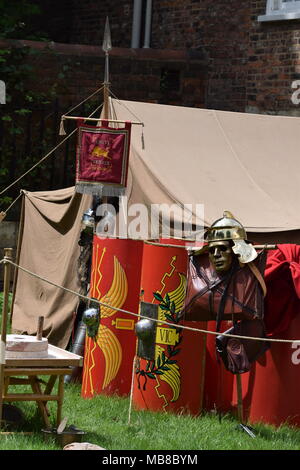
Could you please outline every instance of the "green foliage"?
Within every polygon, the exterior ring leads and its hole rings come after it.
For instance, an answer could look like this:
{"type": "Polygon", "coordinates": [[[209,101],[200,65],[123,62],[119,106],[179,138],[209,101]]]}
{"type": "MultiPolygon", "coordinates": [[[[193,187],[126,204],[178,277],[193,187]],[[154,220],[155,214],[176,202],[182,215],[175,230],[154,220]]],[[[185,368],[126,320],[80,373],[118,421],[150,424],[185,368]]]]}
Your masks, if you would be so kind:
{"type": "MultiPolygon", "coordinates": [[[[42,52],[26,47],[11,47],[0,49],[0,79],[6,83],[6,104],[0,106],[0,189],[3,189],[35,164],[53,145],[53,124],[48,129],[46,121],[42,133],[41,129],[41,120],[45,119],[45,115],[51,116],[49,109],[56,98],[57,83],[40,86],[36,79],[39,58],[42,52]]],[[[29,1],[11,0],[0,0],[0,37],[6,39],[15,38],[44,40],[43,33],[32,33],[31,28],[34,30],[32,18],[38,17],[40,11],[37,5],[29,1]]],[[[45,175],[47,175],[48,161],[30,173],[30,179],[22,180],[21,187],[31,190],[35,190],[40,187],[44,189],[46,185],[45,175]],[[35,186],[30,186],[29,181],[35,186]]],[[[14,187],[11,191],[0,198],[0,210],[5,210],[9,202],[19,194],[20,187],[14,187]]]]}
{"type": "MultiPolygon", "coordinates": [[[[26,117],[32,113],[32,106],[36,101],[34,93],[26,89],[25,84],[33,70],[26,62],[29,52],[28,48],[10,48],[10,49],[0,49],[0,78],[6,83],[6,104],[0,106],[0,126],[2,138],[0,142],[1,162],[1,190],[5,185],[10,183],[11,178],[15,172],[16,150],[17,143],[25,134],[26,130],[26,117]]],[[[7,193],[4,198],[0,198],[0,203],[4,209],[7,202],[7,193]]],[[[18,167],[22,170],[26,166],[23,158],[18,167]]]]}
{"type": "MultiPolygon", "coordinates": [[[[4,293],[0,292],[0,315],[1,315],[3,307],[3,294],[4,293]]],[[[12,294],[9,294],[9,311],[11,307],[12,294]]]]}
{"type": "MultiPolygon", "coordinates": [[[[7,48],[4,41],[0,47],[0,80],[6,84],[6,105],[0,105],[0,192],[29,170],[59,143],[59,118],[69,107],[68,82],[74,68],[81,66],[80,61],[74,64],[72,58],[64,58],[53,49],[45,44],[43,49],[21,46],[21,42],[7,42],[7,48]]],[[[30,191],[49,190],[73,184],[75,169],[75,159],[69,158],[69,154],[74,155],[74,142],[69,142],[39,164],[15,185],[0,197],[0,211],[5,211],[13,200],[19,195],[20,189],[25,189],[30,191]]],[[[7,40],[13,39],[49,41],[44,33],[39,31],[45,17],[44,4],[35,0],[0,0],[0,38],[7,40]],[[41,9],[36,5],[41,4],[41,9]]],[[[20,203],[11,209],[8,216],[15,221],[19,218],[20,203]]],[[[66,121],[65,127],[67,134],[72,124],[66,121]]],[[[90,114],[88,107],[80,112],[90,114]]]]}
{"type": "MultiPolygon", "coordinates": [[[[46,113],[50,114],[48,108],[56,97],[56,83],[42,88],[36,78],[39,57],[43,52],[25,47],[12,47],[8,44],[7,48],[0,49],[0,80],[4,81],[6,86],[6,104],[0,106],[0,190],[5,188],[16,178],[26,171],[47,152],[53,143],[53,136],[45,124],[45,130],[41,132],[40,125],[41,119],[46,113]]],[[[42,13],[40,8],[35,0],[0,0],[0,39],[25,39],[43,41],[48,39],[43,31],[39,31],[40,20],[42,13]]],[[[33,190],[44,185],[47,165],[46,163],[30,174],[31,180],[35,178],[34,186],[26,189],[33,190]]],[[[19,194],[20,185],[0,198],[0,210],[5,210],[10,202],[19,194]]],[[[22,187],[27,187],[29,179],[21,182],[22,187]]]]}
{"type": "Polygon", "coordinates": [[[35,34],[32,30],[32,17],[36,16],[40,14],[40,8],[35,4],[26,0],[0,0],[0,38],[12,38],[16,39],[20,38],[35,39],[42,33],[35,34]]]}

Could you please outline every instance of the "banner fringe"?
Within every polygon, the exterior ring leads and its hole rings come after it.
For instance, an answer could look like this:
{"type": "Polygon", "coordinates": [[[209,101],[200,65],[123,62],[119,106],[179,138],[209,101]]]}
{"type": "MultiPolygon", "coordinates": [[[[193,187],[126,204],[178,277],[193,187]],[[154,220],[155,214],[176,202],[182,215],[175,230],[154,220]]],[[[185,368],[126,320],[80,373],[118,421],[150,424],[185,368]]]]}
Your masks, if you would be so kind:
{"type": "Polygon", "coordinates": [[[75,188],[76,192],[83,194],[94,195],[100,196],[101,197],[106,196],[111,197],[115,197],[124,196],[126,188],[122,187],[114,186],[107,185],[99,183],[95,184],[83,183],[76,183],[75,188]]]}

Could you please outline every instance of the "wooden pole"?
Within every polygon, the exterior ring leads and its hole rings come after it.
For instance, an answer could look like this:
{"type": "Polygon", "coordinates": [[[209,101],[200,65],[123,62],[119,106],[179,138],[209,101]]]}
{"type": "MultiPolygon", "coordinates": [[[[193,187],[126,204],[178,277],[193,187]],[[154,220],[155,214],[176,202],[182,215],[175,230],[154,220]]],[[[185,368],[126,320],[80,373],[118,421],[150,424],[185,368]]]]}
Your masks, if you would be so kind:
{"type": "Polygon", "coordinates": [[[203,410],[204,393],[205,377],[206,359],[207,339],[207,334],[204,334],[203,341],[202,358],[201,362],[202,368],[201,374],[202,372],[202,379],[200,389],[200,412],[204,411],[203,410]]]}
{"type": "Polygon", "coordinates": [[[38,319],[37,332],[36,339],[40,341],[42,340],[43,334],[44,317],[45,316],[39,316],[38,319]]]}
{"type": "Polygon", "coordinates": [[[103,119],[108,119],[109,117],[109,84],[108,82],[104,82],[103,93],[103,119]]]}
{"type": "MultiPolygon", "coordinates": [[[[105,53],[105,79],[103,85],[103,118],[108,120],[109,116],[109,85],[108,78],[109,74],[108,71],[108,67],[109,55],[107,50],[105,53]]],[[[103,195],[102,200],[102,204],[107,204],[108,202],[108,197],[103,195]]],[[[106,226],[105,228],[104,226],[104,231],[108,231],[108,226],[106,226]]]]}
{"type": "Polygon", "coordinates": [[[103,89],[104,97],[103,109],[104,119],[108,119],[109,113],[109,88],[110,84],[109,75],[109,52],[112,48],[111,37],[108,16],[106,19],[105,26],[103,42],[102,48],[105,53],[105,65],[103,89]]]}
{"type": "MultiPolygon", "coordinates": [[[[86,121],[95,121],[99,122],[101,116],[98,118],[87,117],[73,116],[63,115],[62,118],[68,120],[76,120],[80,119],[86,121]]],[[[109,95],[109,86],[104,99],[105,107],[105,109],[103,113],[109,115],[109,111],[108,107],[109,99],[108,101],[109,95]]],[[[105,119],[111,123],[124,124],[128,121],[113,119],[112,119],[108,117],[102,117],[102,119],[105,119]]],[[[142,125],[145,123],[138,121],[131,121],[132,126],[133,125],[142,125]]]]}
{"type": "MultiPolygon", "coordinates": [[[[2,427],[3,423],[2,419],[3,413],[4,380],[5,357],[6,345],[7,324],[8,316],[9,294],[10,287],[11,267],[10,262],[4,262],[4,275],[3,298],[2,318],[1,329],[1,336],[0,359],[0,427],[2,427]]],[[[12,248],[4,248],[4,260],[12,260],[12,255],[13,251],[12,248]]]]}
{"type": "Polygon", "coordinates": [[[242,387],[241,376],[240,374],[236,374],[237,393],[237,403],[238,419],[241,424],[243,424],[243,406],[242,387]]]}

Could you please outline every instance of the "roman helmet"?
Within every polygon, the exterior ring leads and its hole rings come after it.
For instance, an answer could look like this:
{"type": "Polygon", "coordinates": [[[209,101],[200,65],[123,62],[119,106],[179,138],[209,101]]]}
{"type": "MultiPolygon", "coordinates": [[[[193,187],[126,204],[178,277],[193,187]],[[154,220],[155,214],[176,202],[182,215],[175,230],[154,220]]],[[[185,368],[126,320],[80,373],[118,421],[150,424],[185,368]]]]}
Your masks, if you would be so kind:
{"type": "Polygon", "coordinates": [[[83,322],[86,326],[86,331],[88,336],[92,338],[96,338],[100,324],[100,309],[98,308],[93,307],[86,309],[83,313],[82,320],[83,322]]]}
{"type": "Polygon", "coordinates": [[[231,212],[224,210],[223,217],[215,221],[208,230],[206,234],[206,239],[209,245],[215,242],[229,241],[233,241],[232,251],[238,256],[240,263],[248,263],[254,260],[257,256],[257,252],[251,243],[247,242],[247,235],[243,225],[239,221],[235,219],[231,212]]]}

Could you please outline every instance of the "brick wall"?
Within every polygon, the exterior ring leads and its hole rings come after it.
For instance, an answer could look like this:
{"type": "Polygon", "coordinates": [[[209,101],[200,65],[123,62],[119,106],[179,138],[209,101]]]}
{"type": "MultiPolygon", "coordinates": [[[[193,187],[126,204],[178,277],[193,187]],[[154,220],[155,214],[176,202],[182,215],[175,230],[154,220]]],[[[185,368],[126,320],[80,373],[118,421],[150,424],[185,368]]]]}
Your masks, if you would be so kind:
{"type": "Polygon", "coordinates": [[[92,45],[102,45],[106,16],[109,16],[110,25],[114,47],[130,47],[132,22],[133,0],[122,1],[108,0],[84,0],[79,2],[78,0],[32,0],[39,5],[42,11],[42,15],[35,21],[38,29],[46,32],[50,38],[56,42],[92,45]]]}
{"type": "MultiPolygon", "coordinates": [[[[206,77],[207,64],[205,58],[201,52],[185,50],[175,50],[133,49],[113,48],[110,52],[110,78],[112,91],[120,99],[161,103],[198,107],[205,107],[206,77]]],[[[79,45],[16,40],[0,40],[0,47],[27,47],[40,52],[29,56],[31,63],[35,69],[36,73],[32,86],[42,91],[57,83],[57,94],[61,103],[72,106],[77,103],[101,86],[104,78],[104,54],[100,46],[79,45]]]]}
{"type": "MultiPolygon", "coordinates": [[[[214,2],[207,0],[154,0],[153,7],[151,42],[151,49],[186,50],[199,51],[209,57],[209,85],[206,103],[207,107],[213,108],[244,111],[246,105],[245,101],[246,93],[245,87],[246,77],[245,67],[241,67],[247,59],[247,47],[246,40],[248,35],[245,23],[249,17],[249,6],[241,6],[240,1],[235,0],[229,1],[223,0],[214,2]]],[[[133,1],[116,2],[115,0],[97,2],[93,0],[86,0],[81,2],[66,0],[61,3],[61,9],[65,11],[67,1],[69,10],[68,23],[69,32],[68,41],[72,43],[102,45],[105,19],[108,14],[109,18],[113,45],[122,48],[130,47],[132,25],[133,1]]],[[[58,27],[56,33],[52,23],[52,33],[54,40],[65,39],[65,31],[58,27]]],[[[194,99],[195,86],[192,85],[192,79],[197,82],[198,76],[191,77],[189,87],[191,94],[190,99],[184,101],[190,104],[194,99]]]]}
{"type": "Polygon", "coordinates": [[[247,79],[246,87],[247,91],[247,103],[246,110],[249,111],[279,114],[300,115],[299,105],[292,104],[291,97],[294,90],[291,87],[293,81],[300,78],[300,20],[268,22],[269,23],[261,23],[257,22],[257,16],[265,13],[265,0],[252,1],[251,20],[251,27],[249,37],[248,64],[247,79]]]}
{"type": "Polygon", "coordinates": [[[229,2],[225,0],[193,0],[179,1],[162,0],[154,2],[152,42],[153,47],[192,48],[205,51],[209,59],[207,103],[207,107],[212,108],[235,111],[244,111],[246,106],[246,87],[248,42],[250,19],[250,4],[246,1],[233,0],[229,2]]]}
{"type": "MultiPolygon", "coordinates": [[[[299,115],[298,107],[291,102],[291,83],[300,77],[300,22],[296,20],[267,23],[259,23],[256,18],[265,11],[266,0],[213,0],[154,0],[153,5],[153,13],[151,47],[158,49],[193,49],[205,51],[209,58],[207,101],[207,107],[226,110],[264,112],[299,115]]],[[[73,2],[73,42],[77,36],[82,42],[94,43],[101,40],[101,27],[104,23],[104,15],[109,14],[114,44],[127,48],[130,43],[132,19],[132,2],[103,2],[103,8],[101,12],[95,2],[88,0],[81,4],[73,2]],[[94,10],[100,29],[96,30],[88,18],[94,10]],[[92,27],[88,32],[87,26],[92,27]]]]}
{"type": "Polygon", "coordinates": [[[300,115],[299,105],[292,103],[291,98],[294,89],[290,88],[294,80],[300,80],[300,20],[263,23],[257,21],[258,16],[265,13],[266,0],[247,0],[242,2],[234,0],[194,0],[178,1],[162,0],[155,3],[153,14],[153,47],[193,48],[205,50],[209,58],[207,101],[207,107],[226,110],[295,115],[300,115]]]}
{"type": "Polygon", "coordinates": [[[130,47],[131,39],[132,17],[132,1],[124,1],[104,0],[100,1],[90,0],[86,0],[83,2],[71,1],[72,21],[72,30],[70,36],[70,42],[74,43],[91,44],[102,44],[104,28],[106,16],[109,16],[111,32],[113,39],[113,45],[116,47],[130,47]]]}
{"type": "MultiPolygon", "coordinates": [[[[153,6],[151,45],[152,49],[191,50],[202,51],[209,58],[207,72],[208,82],[206,107],[234,111],[264,112],[299,115],[299,107],[291,102],[292,89],[290,84],[300,78],[300,20],[259,23],[256,18],[265,12],[266,0],[177,0],[154,0],[153,6]]],[[[73,43],[102,45],[105,19],[109,15],[113,43],[114,47],[129,48],[131,39],[133,0],[129,1],[104,0],[100,2],[93,0],[84,0],[80,2],[73,0],[53,0],[57,7],[53,9],[53,1],[43,0],[43,6],[56,11],[52,15],[48,13],[50,30],[54,40],[64,40],[73,43]],[[61,15],[65,17],[65,28],[61,28],[61,15]]],[[[128,83],[122,93],[127,93],[128,83]]]]}

